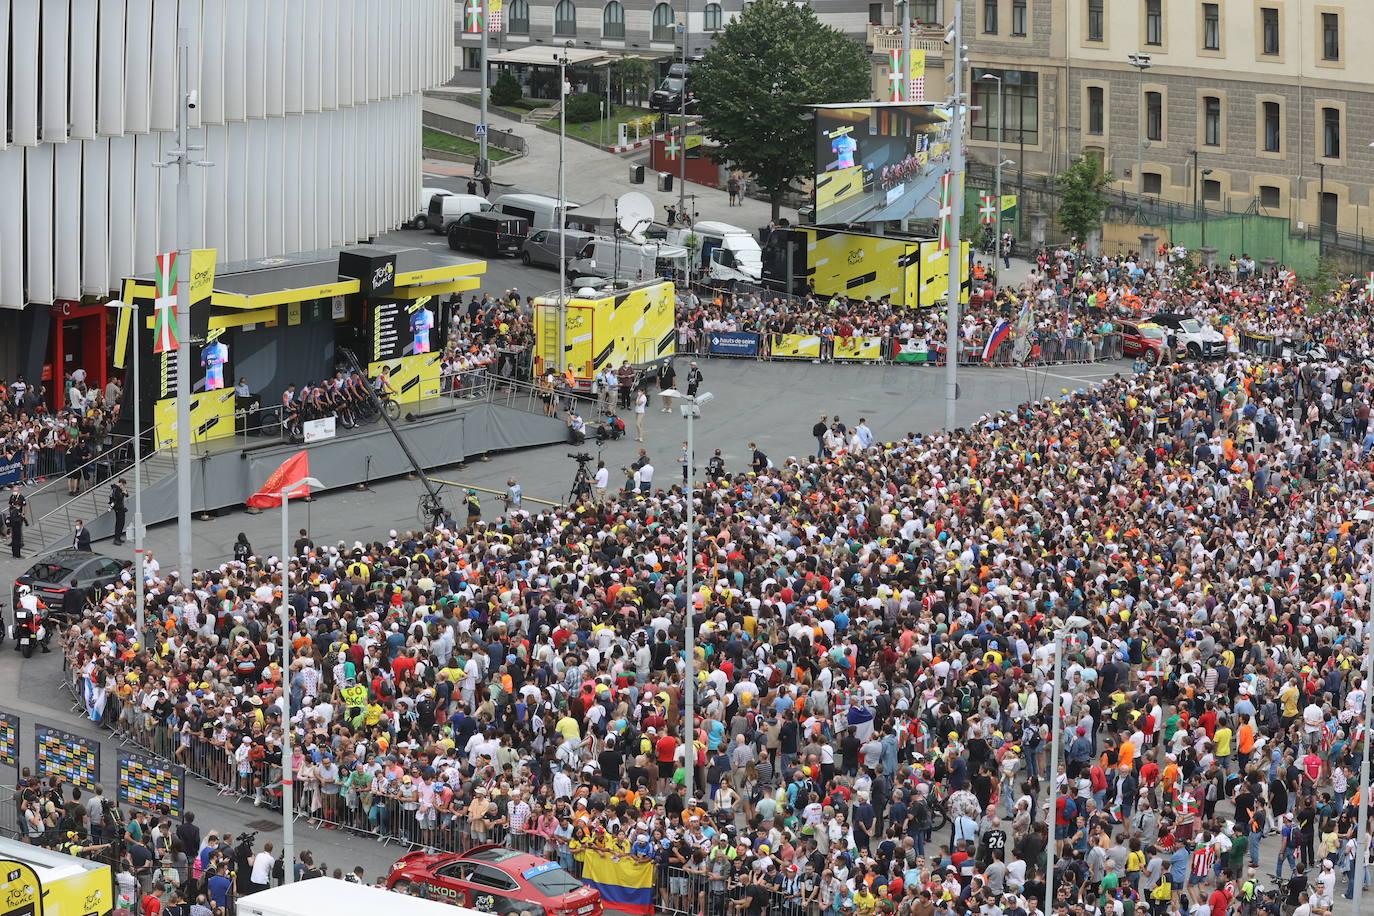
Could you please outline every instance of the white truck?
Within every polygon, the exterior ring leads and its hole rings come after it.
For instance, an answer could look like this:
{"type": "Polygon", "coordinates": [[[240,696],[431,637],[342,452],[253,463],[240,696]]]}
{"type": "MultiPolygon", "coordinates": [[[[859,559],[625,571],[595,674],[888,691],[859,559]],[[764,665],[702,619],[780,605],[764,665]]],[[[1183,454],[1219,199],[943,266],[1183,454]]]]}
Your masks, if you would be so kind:
{"type": "Polygon", "coordinates": [[[698,221],[693,227],[669,227],[664,234],[669,243],[687,248],[690,254],[692,247],[688,241],[694,235],[696,239],[696,251],[692,258],[694,271],[703,277],[725,284],[737,282],[759,283],[762,277],[762,249],[753,234],[737,226],[715,221],[698,221]]]}
{"type": "Polygon", "coordinates": [[[329,877],[320,877],[279,886],[240,898],[237,902],[238,916],[357,916],[487,916],[480,911],[416,897],[367,885],[357,884],[329,877]]]}
{"type": "Polygon", "coordinates": [[[643,281],[685,270],[688,254],[685,248],[654,239],[642,243],[629,238],[612,238],[598,237],[582,249],[585,256],[572,259],[569,265],[569,275],[579,277],[599,277],[643,281]]]}

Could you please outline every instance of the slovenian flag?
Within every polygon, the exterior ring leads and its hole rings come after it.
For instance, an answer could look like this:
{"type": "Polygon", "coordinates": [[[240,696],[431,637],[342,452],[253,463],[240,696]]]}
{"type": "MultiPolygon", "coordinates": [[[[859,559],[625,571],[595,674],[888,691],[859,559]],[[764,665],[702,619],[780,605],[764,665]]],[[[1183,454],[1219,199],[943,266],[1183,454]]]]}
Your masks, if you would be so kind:
{"type": "Polygon", "coordinates": [[[1007,320],[1000,320],[989,337],[983,349],[982,358],[984,362],[989,362],[997,350],[1010,335],[1012,326],[1007,320]]]}

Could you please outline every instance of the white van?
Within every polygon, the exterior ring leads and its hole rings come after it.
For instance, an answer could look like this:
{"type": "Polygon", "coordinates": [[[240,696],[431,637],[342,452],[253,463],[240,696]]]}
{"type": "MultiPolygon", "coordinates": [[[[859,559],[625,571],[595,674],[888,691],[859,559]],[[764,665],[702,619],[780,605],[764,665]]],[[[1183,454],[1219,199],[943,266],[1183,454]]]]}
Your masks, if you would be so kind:
{"type": "Polygon", "coordinates": [[[328,913],[332,916],[376,916],[380,914],[396,914],[400,916],[483,916],[484,911],[416,897],[367,885],[356,884],[328,877],[319,877],[280,886],[238,898],[237,910],[239,916],[317,916],[321,913],[328,913]]]}
{"type": "Polygon", "coordinates": [[[405,228],[411,228],[423,230],[430,226],[428,221],[430,202],[436,196],[447,196],[454,193],[446,189],[437,187],[423,187],[421,191],[418,208],[415,216],[402,226],[405,228]]]}
{"type": "MultiPolygon", "coordinates": [[[[515,193],[502,195],[492,202],[493,208],[506,215],[525,219],[529,224],[530,231],[547,230],[555,230],[559,228],[558,208],[559,203],[557,198],[534,194],[523,194],[515,193]]],[[[565,202],[564,211],[576,209],[580,204],[569,200],[565,202]]]]}
{"type": "Polygon", "coordinates": [[[584,249],[584,256],[571,260],[568,271],[575,276],[600,277],[635,280],[647,280],[657,276],[670,275],[674,272],[685,272],[688,253],[685,248],[655,240],[640,243],[628,238],[616,239],[599,237],[590,243],[590,250],[584,249]]]}
{"type": "Polygon", "coordinates": [[[685,247],[689,236],[696,235],[698,245],[693,267],[712,280],[727,282],[741,281],[760,282],[762,274],[762,254],[760,245],[752,233],[734,225],[713,221],[698,221],[692,228],[675,227],[666,231],[668,242],[685,247]]]}
{"type": "Polygon", "coordinates": [[[491,203],[481,196],[476,195],[451,193],[443,196],[436,196],[431,198],[429,207],[428,226],[434,232],[442,235],[447,233],[449,225],[465,214],[471,212],[485,212],[492,209],[491,203]]]}

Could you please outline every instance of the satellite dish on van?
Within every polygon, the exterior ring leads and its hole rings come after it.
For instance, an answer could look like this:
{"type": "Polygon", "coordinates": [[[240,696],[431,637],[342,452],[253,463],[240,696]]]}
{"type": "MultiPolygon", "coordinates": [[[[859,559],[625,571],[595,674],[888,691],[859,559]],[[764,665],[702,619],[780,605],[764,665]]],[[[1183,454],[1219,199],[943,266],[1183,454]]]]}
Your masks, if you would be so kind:
{"type": "Polygon", "coordinates": [[[617,223],[623,233],[633,237],[642,237],[644,229],[652,223],[655,211],[653,202],[643,193],[631,191],[621,195],[616,202],[617,223]]]}

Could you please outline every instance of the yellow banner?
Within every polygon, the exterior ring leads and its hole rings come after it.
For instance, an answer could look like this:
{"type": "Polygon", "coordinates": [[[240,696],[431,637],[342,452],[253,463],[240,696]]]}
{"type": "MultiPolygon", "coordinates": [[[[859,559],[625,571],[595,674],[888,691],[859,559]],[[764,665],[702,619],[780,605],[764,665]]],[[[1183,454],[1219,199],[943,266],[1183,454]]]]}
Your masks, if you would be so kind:
{"type": "Polygon", "coordinates": [[[924,78],[926,69],[926,52],[923,50],[912,50],[911,55],[910,71],[912,80],[924,78]]]}
{"type": "Polygon", "coordinates": [[[839,360],[871,360],[875,361],[881,359],[881,338],[852,336],[853,337],[835,337],[833,358],[839,360]]]}
{"type": "Polygon", "coordinates": [[[44,890],[41,882],[31,865],[12,859],[0,859],[0,916],[44,916],[44,890]]]}
{"type": "Polygon", "coordinates": [[[92,870],[51,882],[45,888],[46,916],[107,916],[113,908],[111,872],[108,866],[101,866],[92,870]]]}
{"type": "Polygon", "coordinates": [[[192,306],[209,300],[213,291],[216,269],[217,249],[196,249],[191,252],[191,265],[190,292],[192,306]]]}
{"type": "Polygon", "coordinates": [[[771,356],[778,358],[820,358],[820,340],[819,336],[792,334],[772,334],[771,339],[771,356]]]}
{"type": "MultiPolygon", "coordinates": [[[[193,431],[192,443],[199,443],[233,436],[235,432],[234,414],[235,404],[235,392],[233,388],[191,394],[190,418],[193,431]]],[[[159,399],[154,405],[154,419],[157,447],[162,448],[175,445],[177,441],[177,420],[176,397],[159,399]]]]}
{"type": "MultiPolygon", "coordinates": [[[[938,240],[926,240],[921,242],[919,293],[917,304],[922,307],[944,304],[948,295],[949,272],[949,252],[940,250],[938,240]]],[[[960,258],[962,279],[960,298],[962,302],[967,303],[971,287],[969,269],[969,243],[964,240],[961,244],[962,257],[960,258]]]]}
{"type": "Polygon", "coordinates": [[[1006,195],[1005,194],[1001,196],[1000,203],[1000,209],[1003,211],[1016,208],[1018,202],[1018,198],[1016,194],[1006,195]]]}
{"type": "Polygon", "coordinates": [[[395,399],[398,403],[414,403],[440,396],[441,353],[436,352],[401,357],[395,360],[371,362],[368,366],[369,378],[377,378],[385,367],[389,371],[390,387],[396,392],[395,399]]]}

